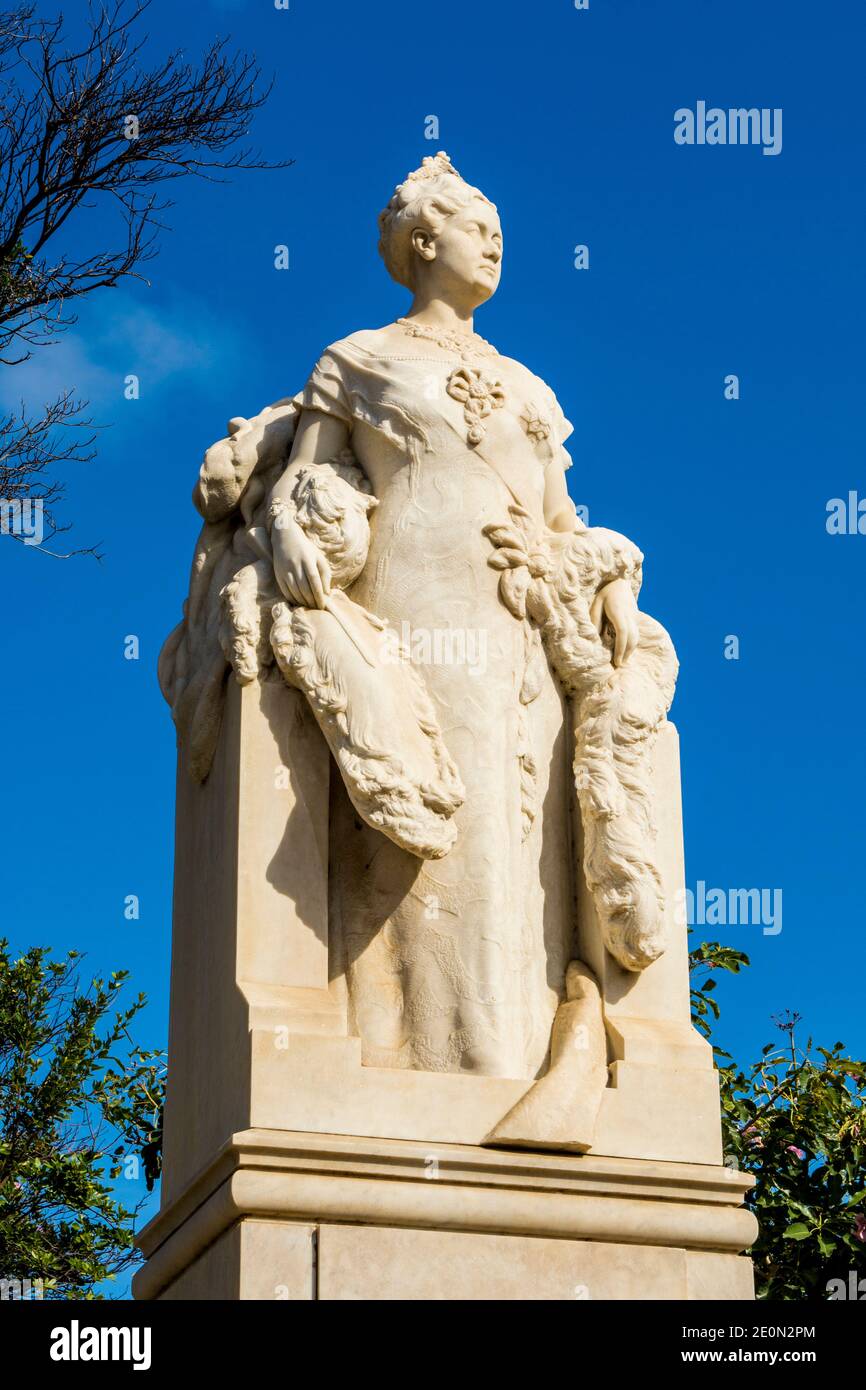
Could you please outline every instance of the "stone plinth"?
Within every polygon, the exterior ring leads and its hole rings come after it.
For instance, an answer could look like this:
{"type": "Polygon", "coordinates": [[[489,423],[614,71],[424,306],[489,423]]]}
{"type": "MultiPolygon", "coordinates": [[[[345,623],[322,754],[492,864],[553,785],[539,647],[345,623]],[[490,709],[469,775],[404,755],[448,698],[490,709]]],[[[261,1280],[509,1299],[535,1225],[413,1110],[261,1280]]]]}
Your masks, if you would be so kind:
{"type": "Polygon", "coordinates": [[[655,755],[662,869],[669,903],[669,949],[638,977],[622,970],[602,951],[587,891],[578,884],[579,954],[596,973],[605,999],[610,1075],[591,1148],[583,1155],[483,1147],[484,1139],[531,1085],[520,1079],[362,1067],[359,1040],[348,1033],[344,982],[333,970],[328,948],[328,752],[303,698],[277,680],[240,688],[231,680],[217,759],[204,786],[179,773],[169,1072],[163,1207],[139,1238],[147,1262],[133,1283],[136,1298],[218,1299],[751,1298],[751,1264],[742,1254],[756,1236],[756,1222],[741,1204],[751,1180],[722,1165],[717,1078],[710,1048],[690,1024],[685,926],[675,920],[683,873],[676,732],[666,726],[655,755]]]}
{"type": "Polygon", "coordinates": [[[134,1282],[136,1297],[175,1299],[623,1299],[752,1298],[752,1263],[740,1254],[757,1232],[753,1216],[740,1205],[749,1180],[733,1170],[704,1165],[559,1154],[511,1152],[468,1146],[251,1129],[234,1137],[178,1202],[170,1205],[149,1226],[140,1241],[149,1260],[134,1282]]]}

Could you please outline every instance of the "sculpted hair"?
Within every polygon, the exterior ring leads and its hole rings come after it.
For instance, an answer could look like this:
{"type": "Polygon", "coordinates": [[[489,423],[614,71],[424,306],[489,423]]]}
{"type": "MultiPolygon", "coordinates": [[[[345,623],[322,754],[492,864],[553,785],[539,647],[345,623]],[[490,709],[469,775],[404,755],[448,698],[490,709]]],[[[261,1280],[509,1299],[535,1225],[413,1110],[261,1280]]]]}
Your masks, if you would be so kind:
{"type": "Polygon", "coordinates": [[[493,206],[483,193],[463,180],[444,151],[424,159],[420,168],[409,174],[404,182],[398,186],[378,220],[380,235],[378,249],[392,278],[410,290],[414,290],[412,232],[420,227],[435,237],[449,217],[474,199],[479,198],[493,206]]]}

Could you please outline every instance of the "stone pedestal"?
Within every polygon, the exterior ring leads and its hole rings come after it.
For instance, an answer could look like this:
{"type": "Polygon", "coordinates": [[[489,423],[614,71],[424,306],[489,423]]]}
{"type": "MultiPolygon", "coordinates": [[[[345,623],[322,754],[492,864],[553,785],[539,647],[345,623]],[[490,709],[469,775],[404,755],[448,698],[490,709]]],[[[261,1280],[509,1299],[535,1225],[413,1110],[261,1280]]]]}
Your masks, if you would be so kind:
{"type": "Polygon", "coordinates": [[[344,981],[331,970],[328,946],[328,818],[329,754],[302,697],[277,680],[240,688],[231,680],[217,758],[206,784],[198,786],[179,768],[169,1076],[162,1210],[139,1237],[147,1262],[133,1281],[137,1299],[532,1299],[751,1298],[751,1263],[742,1255],[756,1235],[756,1221],[741,1205],[751,1180],[722,1164],[717,1080],[710,1048],[690,1024],[685,926],[674,919],[683,876],[676,730],[668,724],[656,752],[661,862],[670,907],[669,950],[639,977],[623,971],[603,952],[586,890],[578,883],[579,954],[596,973],[605,999],[610,1075],[591,1149],[582,1155],[482,1147],[484,1139],[531,1085],[527,1080],[361,1067],[359,1041],[347,1033],[344,981]]]}

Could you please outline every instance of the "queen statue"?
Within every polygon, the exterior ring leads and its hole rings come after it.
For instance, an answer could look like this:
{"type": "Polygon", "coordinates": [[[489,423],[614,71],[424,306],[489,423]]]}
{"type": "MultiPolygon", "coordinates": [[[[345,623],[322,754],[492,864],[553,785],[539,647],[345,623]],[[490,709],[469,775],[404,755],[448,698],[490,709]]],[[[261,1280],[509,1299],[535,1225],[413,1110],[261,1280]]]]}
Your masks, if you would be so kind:
{"type": "Polygon", "coordinates": [[[556,1065],[575,1016],[601,1015],[595,976],[579,958],[575,879],[583,874],[606,949],[626,972],[639,972],[663,952],[665,905],[657,864],[650,774],[652,747],[673,696],[677,660],[665,630],[637,608],[643,555],[621,534],[580,522],[567,489],[569,423],[548,384],[474,332],[474,312],[497,291],[504,252],[498,209],[439,152],[401,182],[379,218],[379,249],[389,274],[410,293],[405,315],[381,327],[353,332],[325,349],[300,393],[229,424],[227,437],[207,450],[193,498],[203,518],[183,620],[163,648],[159,675],[195,779],[206,779],[219,735],[226,681],[283,680],[304,694],[333,758],[329,824],[329,933],[332,975],[344,982],[350,1032],[360,1038],[364,1065],[543,1080],[556,1065]]]}

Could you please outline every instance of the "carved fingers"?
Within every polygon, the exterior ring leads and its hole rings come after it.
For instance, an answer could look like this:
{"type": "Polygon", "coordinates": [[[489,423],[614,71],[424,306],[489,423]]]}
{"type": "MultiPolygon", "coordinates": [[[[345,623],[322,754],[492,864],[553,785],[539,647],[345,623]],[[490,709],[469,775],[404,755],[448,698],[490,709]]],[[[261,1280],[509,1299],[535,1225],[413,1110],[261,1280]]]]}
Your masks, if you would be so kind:
{"type": "Polygon", "coordinates": [[[285,598],[297,606],[311,608],[324,608],[331,589],[331,570],[327,559],[294,521],[288,521],[280,527],[274,526],[272,536],[274,573],[279,587],[285,598]]]}
{"type": "Polygon", "coordinates": [[[638,645],[639,640],[638,611],[636,600],[630,586],[625,580],[617,579],[604,586],[595,597],[590,612],[590,618],[600,633],[606,618],[614,633],[613,665],[618,668],[627,661],[638,645]]]}
{"type": "Polygon", "coordinates": [[[326,598],[330,591],[330,567],[324,556],[315,547],[311,547],[312,555],[303,559],[303,574],[302,591],[307,599],[311,600],[308,605],[323,609],[326,605],[326,598]]]}

